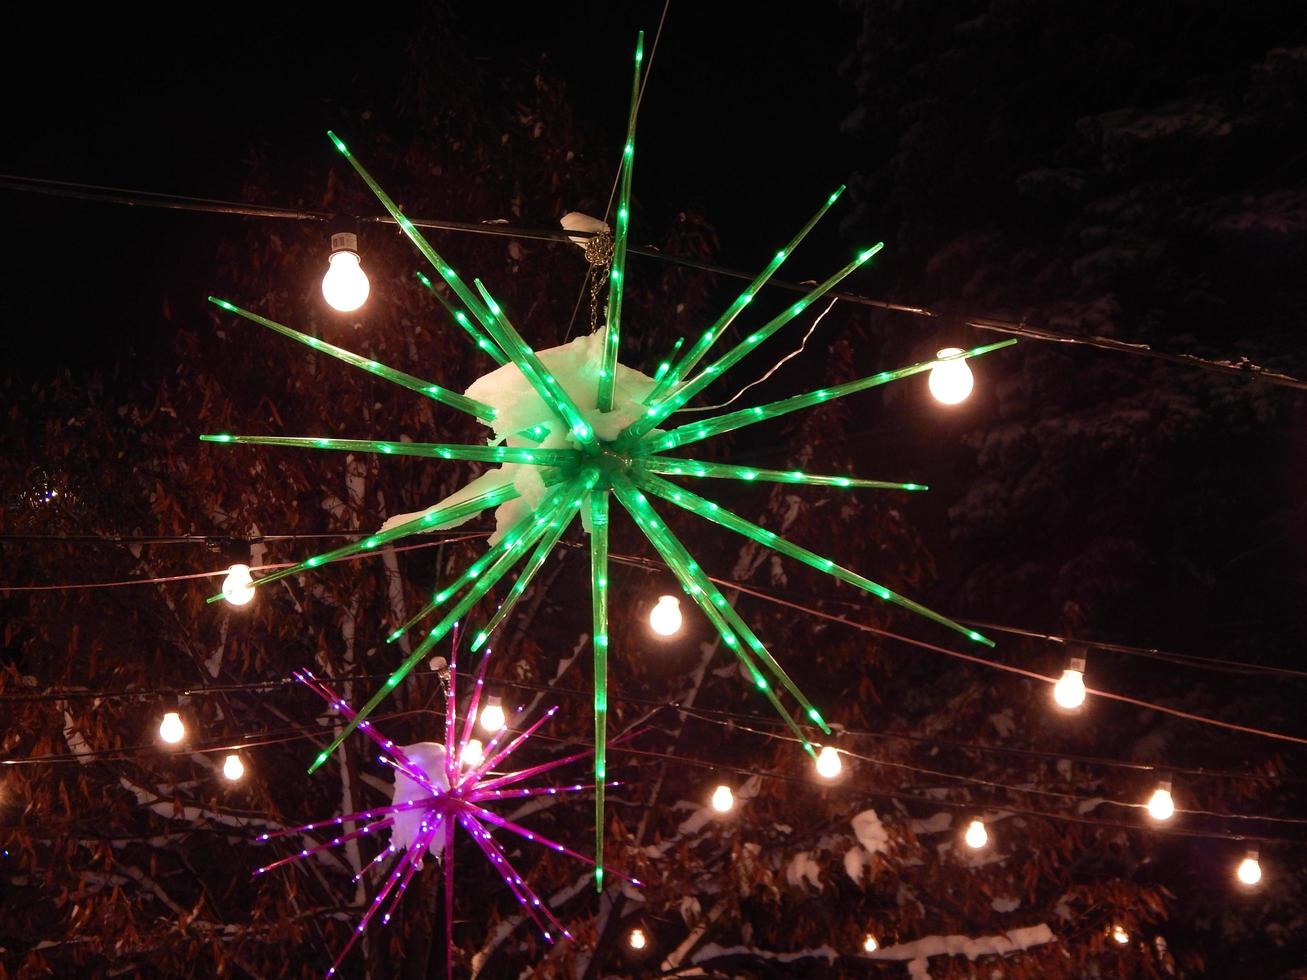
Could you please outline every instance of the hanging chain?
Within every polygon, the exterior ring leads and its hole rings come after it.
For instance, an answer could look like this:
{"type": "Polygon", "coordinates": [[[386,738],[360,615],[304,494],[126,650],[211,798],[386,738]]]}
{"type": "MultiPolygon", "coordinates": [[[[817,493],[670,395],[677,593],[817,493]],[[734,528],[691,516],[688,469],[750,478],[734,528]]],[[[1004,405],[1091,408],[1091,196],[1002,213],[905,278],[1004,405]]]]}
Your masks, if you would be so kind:
{"type": "Polygon", "coordinates": [[[584,254],[591,267],[591,274],[589,295],[590,333],[596,333],[600,326],[600,293],[607,280],[612,258],[614,242],[611,234],[604,232],[591,237],[585,247],[584,254]]]}

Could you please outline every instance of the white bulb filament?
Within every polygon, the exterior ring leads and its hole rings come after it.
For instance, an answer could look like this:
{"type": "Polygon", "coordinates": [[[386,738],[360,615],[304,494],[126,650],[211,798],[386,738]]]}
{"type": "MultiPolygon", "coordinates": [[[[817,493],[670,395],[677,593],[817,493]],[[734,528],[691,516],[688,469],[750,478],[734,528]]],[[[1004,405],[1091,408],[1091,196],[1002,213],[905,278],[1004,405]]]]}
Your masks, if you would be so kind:
{"type": "Polygon", "coordinates": [[[477,739],[472,739],[467,742],[462,751],[460,757],[462,764],[469,767],[474,767],[480,764],[484,759],[484,747],[482,742],[477,739]]]}
{"type": "Polygon", "coordinates": [[[177,711],[168,711],[162,718],[159,728],[159,736],[165,743],[175,744],[181,741],[185,736],[185,726],[177,711]]]}
{"type": "Polygon", "coordinates": [[[649,618],[650,627],[658,635],[668,637],[675,635],[682,628],[683,618],[678,598],[668,595],[662,595],[651,612],[649,618]]]}
{"type": "Polygon", "coordinates": [[[969,824],[964,835],[965,842],[971,849],[981,849],[988,843],[989,836],[984,823],[978,819],[974,819],[969,824]]]}
{"type": "MultiPolygon", "coordinates": [[[[935,365],[929,372],[928,387],[935,399],[944,404],[951,405],[959,404],[967,398],[973,389],[974,381],[971,370],[965,359],[959,358],[935,365]]],[[[962,354],[962,349],[949,347],[938,351],[937,357],[943,359],[962,354]]]]}
{"type": "Polygon", "coordinates": [[[255,592],[250,567],[245,564],[237,563],[229,567],[227,575],[222,584],[222,593],[225,600],[230,604],[236,606],[242,606],[248,603],[254,598],[255,592]]]}
{"type": "Polygon", "coordinates": [[[1240,883],[1250,887],[1259,883],[1262,877],[1262,871],[1260,866],[1259,857],[1256,851],[1250,851],[1240,863],[1236,870],[1236,875],[1240,883]]]}
{"type": "Polygon", "coordinates": [[[479,723],[484,731],[491,734],[501,731],[506,725],[506,716],[499,697],[491,697],[487,705],[480,713],[479,723]]]}
{"type": "Polygon", "coordinates": [[[1147,803],[1147,810],[1153,819],[1159,821],[1166,821],[1172,818],[1175,812],[1175,806],[1171,792],[1171,785],[1169,781],[1164,781],[1159,784],[1150,797],[1147,803]]]}
{"type": "Polygon", "coordinates": [[[820,751],[816,760],[816,769],[818,774],[825,779],[834,779],[842,772],[842,763],[838,750],[831,746],[825,746],[820,751]]]}
{"type": "Polygon", "coordinates": [[[238,781],[243,778],[245,771],[245,767],[239,755],[233,753],[226,756],[223,766],[223,774],[226,779],[233,782],[238,781]]]}
{"type": "Polygon", "coordinates": [[[331,307],[341,312],[351,312],[360,308],[367,299],[370,292],[370,284],[368,278],[361,268],[358,254],[350,249],[337,249],[330,255],[329,268],[322,281],[322,290],[324,298],[331,307]]]}
{"type": "Polygon", "coordinates": [[[1053,696],[1056,703],[1061,707],[1068,710],[1073,710],[1080,707],[1084,703],[1086,696],[1086,688],[1084,682],[1084,660],[1079,658],[1072,658],[1060,678],[1055,684],[1053,690],[1053,696]]]}
{"type": "Polygon", "coordinates": [[[711,798],[711,806],[716,812],[725,813],[733,809],[734,803],[734,798],[732,790],[729,786],[723,784],[717,786],[714,791],[711,798]]]}
{"type": "Polygon", "coordinates": [[[643,930],[639,928],[633,928],[628,935],[628,943],[631,948],[635,950],[641,950],[645,948],[647,944],[647,939],[643,930]]]}

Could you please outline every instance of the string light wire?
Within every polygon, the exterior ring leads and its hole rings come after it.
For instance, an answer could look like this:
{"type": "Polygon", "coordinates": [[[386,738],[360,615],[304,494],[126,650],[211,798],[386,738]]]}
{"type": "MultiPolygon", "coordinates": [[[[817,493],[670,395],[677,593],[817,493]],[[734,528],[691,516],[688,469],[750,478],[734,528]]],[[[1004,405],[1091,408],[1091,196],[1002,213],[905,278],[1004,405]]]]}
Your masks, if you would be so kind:
{"type": "MultiPolygon", "coordinates": [[[[35,585],[0,585],[0,592],[35,592],[108,588],[165,583],[226,576],[229,567],[213,571],[100,582],[35,585]]],[[[400,553],[483,538],[492,533],[488,532],[465,533],[455,537],[446,537],[439,540],[389,548],[371,552],[355,554],[332,560],[328,564],[365,558],[388,550],[394,553],[400,553]]],[[[295,561],[252,566],[250,571],[267,571],[292,567],[295,561]]]]}
{"type": "MultiPolygon", "coordinates": [[[[1004,632],[1066,647],[1074,646],[1172,663],[1201,670],[1307,678],[1307,671],[1229,659],[1179,653],[1147,647],[1047,633],[1024,627],[953,616],[956,621],[978,629],[1004,632]]],[[[281,533],[244,537],[237,535],[104,535],[0,534],[0,543],[138,544],[256,544],[261,542],[343,537],[362,537],[375,532],[368,529],[333,532],[281,533]]],[[[37,586],[0,584],[0,591],[41,591],[109,587],[122,585],[149,584],[225,575],[227,568],[214,571],[156,578],[123,580],[118,582],[60,583],[37,586]]],[[[772,603],[786,601],[773,594],[732,580],[710,577],[715,583],[740,589],[772,603]]],[[[424,536],[450,535],[440,543],[454,543],[486,536],[491,532],[433,531],[424,536]]],[[[626,555],[614,555],[615,559],[646,570],[662,570],[665,566],[653,559],[626,555]]],[[[864,611],[873,608],[865,603],[825,596],[812,600],[843,606],[855,611],[864,611]]],[[[286,563],[257,566],[254,570],[288,567],[286,563]]],[[[421,544],[394,549],[400,552],[430,545],[421,544]]],[[[805,605],[798,608],[817,613],[805,605]]]]}
{"type": "MultiPolygon", "coordinates": [[[[338,220],[337,213],[242,203],[12,175],[0,174],[0,189],[123,205],[324,223],[338,220]]],[[[1044,342],[1092,347],[1306,391],[1307,380],[1265,368],[1244,357],[1206,358],[1191,354],[1176,354],[1154,349],[1151,345],[1095,335],[1071,335],[1016,320],[965,315],[956,318],[977,329],[1044,342]]],[[[411,217],[411,225],[425,229],[562,243],[591,235],[585,232],[530,229],[500,224],[475,223],[411,217]]],[[[628,253],[730,278],[751,282],[756,274],[684,257],[670,255],[655,248],[628,246],[628,253]]],[[[827,295],[853,304],[930,319],[942,319],[942,315],[927,307],[879,299],[849,292],[831,290],[827,295]]],[[[767,286],[793,292],[809,292],[802,284],[772,277],[767,286]]],[[[389,214],[352,217],[358,223],[395,224],[389,214]]]]}
{"type": "MultiPolygon", "coordinates": [[[[982,754],[993,754],[1068,761],[1090,766],[1156,774],[1163,772],[1202,778],[1261,783],[1307,784],[1307,778],[1283,774],[1262,774],[1205,768],[1189,768],[1166,764],[1151,764],[1066,752],[1039,750],[1006,745],[969,742],[902,732],[865,730],[835,726],[841,737],[865,738],[916,743],[982,754]]],[[[186,697],[191,698],[239,692],[267,693],[299,685],[292,677],[259,681],[176,688],[137,688],[113,690],[72,689],[24,694],[0,694],[0,703],[33,703],[78,700],[133,700],[154,701],[164,698],[186,697]]],[[[668,702],[625,695],[612,697],[613,702],[653,708],[665,708],[724,723],[726,728],[773,724],[771,720],[755,714],[697,707],[692,710],[676,702],[668,702]]],[[[534,684],[527,681],[500,679],[493,683],[498,687],[535,693],[554,694],[588,700],[592,695],[589,691],[557,685],[534,684]]],[[[388,674],[358,674],[324,679],[337,685],[387,679],[388,674]]],[[[444,676],[441,670],[414,670],[411,677],[444,676]]]]}
{"type": "MultiPolygon", "coordinates": [[[[967,662],[1053,685],[1058,678],[1028,669],[972,655],[881,628],[861,623],[757,589],[736,581],[708,576],[709,580],[755,597],[860,631],[890,639],[967,662]]],[[[1307,738],[1286,733],[1226,721],[1098,688],[1087,688],[1089,694],[1222,729],[1307,746],[1307,738]]],[[[61,585],[31,586],[0,586],[0,591],[42,591],[69,588],[94,588],[157,583],[226,575],[226,569],[211,572],[106,583],[84,583],[73,586],[61,585]]],[[[645,569],[665,570],[665,565],[652,559],[614,553],[609,556],[615,562],[645,569]]],[[[441,545],[485,536],[489,532],[479,532],[456,538],[405,546],[393,549],[397,552],[441,545]]],[[[378,553],[370,552],[349,556],[341,560],[353,560],[378,553]]],[[[267,568],[285,568],[295,563],[281,563],[267,568]]]]}
{"type": "MultiPolygon", "coordinates": [[[[847,779],[835,783],[797,776],[786,772],[750,768],[701,759],[677,753],[632,748],[629,744],[617,743],[612,750],[634,756],[657,759],[705,769],[733,772],[739,775],[787,782],[822,789],[839,788],[866,796],[972,811],[980,806],[1005,814],[1024,815],[1094,826],[1208,839],[1281,844],[1307,844],[1305,840],[1240,833],[1222,833],[1154,824],[1131,824],[1001,803],[979,803],[974,800],[962,801],[856,784],[847,779]]],[[[135,761],[135,757],[124,754],[149,750],[154,757],[162,758],[180,754],[216,754],[301,740],[330,738],[334,728],[306,731],[299,729],[282,728],[250,733],[243,741],[205,744],[177,751],[164,750],[152,743],[131,747],[0,761],[1,766],[28,765],[58,762],[73,763],[135,761]]],[[[1287,823],[1307,823],[1297,819],[1211,813],[1217,817],[1287,823]]],[[[442,715],[435,709],[422,708],[388,713],[378,720],[388,720],[417,714],[442,715]]],[[[543,740],[565,747],[584,747],[584,743],[569,739],[538,735],[543,740]]],[[[1027,792],[1023,787],[991,782],[991,786],[1015,792],[1027,792]]],[[[840,750],[844,755],[876,763],[881,761],[840,750]]],[[[932,770],[920,769],[923,774],[937,775],[932,770]]],[[[1208,811],[1178,811],[1200,813],[1208,811]]],[[[1135,804],[1118,803],[1128,807],[1135,804]]]]}

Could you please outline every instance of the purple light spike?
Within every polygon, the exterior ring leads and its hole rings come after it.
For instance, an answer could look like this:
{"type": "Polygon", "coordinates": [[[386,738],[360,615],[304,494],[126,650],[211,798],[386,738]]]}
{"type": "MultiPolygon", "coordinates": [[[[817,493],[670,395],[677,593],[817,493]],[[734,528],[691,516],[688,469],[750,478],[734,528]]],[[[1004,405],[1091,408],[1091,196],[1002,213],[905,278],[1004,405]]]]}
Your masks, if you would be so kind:
{"type": "MultiPolygon", "coordinates": [[[[592,859],[485,809],[498,800],[573,793],[591,788],[590,782],[563,786],[523,785],[529,778],[592,755],[586,750],[518,771],[487,779],[489,770],[517,750],[558,710],[556,706],[501,745],[511,732],[507,726],[488,741],[490,746],[480,763],[460,769],[459,755],[470,737],[487,668],[483,658],[463,728],[457,724],[457,661],[452,645],[444,745],[421,743],[402,748],[368,725],[357,726],[387,751],[378,758],[396,771],[395,803],[276,833],[278,837],[328,827],[340,834],[327,843],[303,849],[262,869],[259,873],[389,828],[390,844],[361,872],[383,863],[400,848],[406,852],[388,868],[377,892],[354,927],[349,943],[338,954],[328,975],[335,974],[371,921],[384,910],[382,921],[387,923],[433,843],[439,840],[444,881],[447,972],[453,970],[454,828],[462,825],[548,940],[572,934],[556,919],[505,856],[489,830],[494,826],[594,867],[592,859]],[[456,778],[442,787],[442,767],[453,767],[456,778]],[[365,823],[360,829],[343,834],[346,821],[365,823]]],[[[349,719],[356,717],[355,710],[309,671],[300,671],[296,677],[349,719]]],[[[614,740],[615,744],[644,730],[637,727],[614,740]]],[[[268,841],[274,834],[266,832],[258,839],[268,841]]]]}
{"type": "MultiPolygon", "coordinates": [[[[559,853],[564,854],[593,866],[593,860],[552,840],[489,811],[480,806],[472,806],[470,810],[484,820],[517,834],[534,843],[538,843],[559,853]]],[[[638,886],[641,882],[618,871],[613,873],[638,886]]]]}
{"type": "MultiPolygon", "coordinates": [[[[468,799],[473,802],[483,802],[534,797],[548,795],[552,796],[591,789],[592,783],[584,783],[558,787],[535,787],[526,789],[508,790],[491,790],[481,791],[469,795],[468,799]]],[[[617,780],[606,783],[606,787],[614,787],[620,784],[617,780]]]]}
{"type": "MultiPolygon", "coordinates": [[[[453,819],[445,819],[445,840],[443,854],[444,886],[444,914],[445,922],[447,978],[453,979],[453,939],[452,935],[453,923],[454,873],[454,838],[455,824],[453,819]]],[[[451,666],[451,691],[454,678],[451,666]]]]}
{"type": "Polygon", "coordinates": [[[446,701],[445,736],[446,755],[445,768],[447,784],[452,786],[456,780],[458,763],[451,749],[455,743],[454,733],[456,728],[457,708],[456,674],[457,670],[457,650],[461,632],[460,625],[456,623],[453,629],[448,666],[448,685],[446,701]]]}
{"type": "MultiPolygon", "coordinates": [[[[413,875],[422,863],[421,856],[427,849],[440,828],[438,823],[420,841],[420,846],[416,847],[406,855],[407,863],[407,868],[391,901],[382,918],[383,925],[389,923],[413,875]]],[[[437,819],[443,821],[443,816],[437,819]]]]}
{"type": "Polygon", "coordinates": [[[465,814],[459,817],[473,838],[492,862],[499,867],[500,871],[524,908],[538,924],[549,941],[554,941],[541,921],[541,916],[545,917],[557,932],[568,939],[573,939],[572,935],[554,915],[546,903],[541,899],[518,873],[488,831],[476,824],[472,817],[465,814]]]}
{"type": "Polygon", "coordinates": [[[369,834],[375,830],[383,829],[391,825],[393,821],[389,818],[369,824],[360,829],[337,837],[328,843],[309,848],[256,869],[255,874],[262,874],[293,861],[304,858],[369,834]]]}
{"type": "MultiPolygon", "coordinates": [[[[408,770],[406,774],[430,788],[434,793],[437,789],[424,774],[418,774],[419,768],[411,762],[394,742],[385,738],[367,721],[359,723],[359,729],[385,750],[391,753],[400,764],[408,770]]],[[[348,721],[353,719],[356,714],[350,705],[331,688],[306,669],[296,674],[298,679],[325,699],[348,721]]]]}
{"type": "Polygon", "coordinates": [[[480,764],[469,771],[460,782],[460,786],[466,783],[475,775],[478,779],[500,762],[508,757],[557,712],[559,706],[555,705],[548,710],[543,717],[539,719],[522,732],[507,745],[492,756],[487,755],[480,764]]]}
{"type": "Polygon", "coordinates": [[[357,882],[363,878],[371,870],[378,865],[382,863],[390,856],[397,852],[393,845],[389,845],[384,848],[358,872],[351,879],[352,882],[357,882]]]}
{"type": "Polygon", "coordinates": [[[487,649],[482,658],[475,680],[469,702],[458,747],[460,760],[473,732],[482,693],[484,686],[491,650],[487,649]]]}
{"type": "Polygon", "coordinates": [[[385,880],[383,886],[367,909],[364,915],[352,933],[348,942],[337,955],[327,975],[332,977],[355,943],[365,930],[368,923],[382,902],[395,887],[406,868],[415,865],[420,859],[421,851],[414,849],[407,854],[385,880]]]}

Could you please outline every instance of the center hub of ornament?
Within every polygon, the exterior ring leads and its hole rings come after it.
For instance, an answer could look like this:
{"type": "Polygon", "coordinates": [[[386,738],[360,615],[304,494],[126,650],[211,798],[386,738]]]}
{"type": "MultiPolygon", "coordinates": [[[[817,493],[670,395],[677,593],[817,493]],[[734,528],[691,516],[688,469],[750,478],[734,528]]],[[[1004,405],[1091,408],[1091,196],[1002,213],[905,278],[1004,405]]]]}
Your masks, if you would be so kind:
{"type": "Polygon", "coordinates": [[[598,488],[606,489],[611,487],[616,478],[631,472],[633,459],[629,453],[619,451],[613,443],[599,442],[596,452],[586,458],[586,465],[596,468],[599,472],[598,488]]]}

